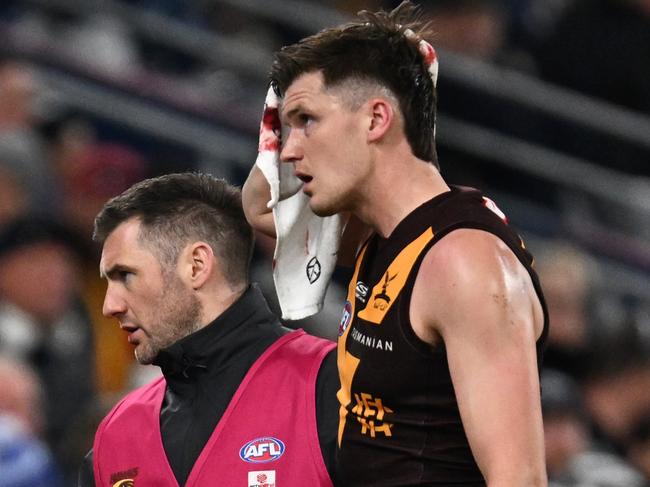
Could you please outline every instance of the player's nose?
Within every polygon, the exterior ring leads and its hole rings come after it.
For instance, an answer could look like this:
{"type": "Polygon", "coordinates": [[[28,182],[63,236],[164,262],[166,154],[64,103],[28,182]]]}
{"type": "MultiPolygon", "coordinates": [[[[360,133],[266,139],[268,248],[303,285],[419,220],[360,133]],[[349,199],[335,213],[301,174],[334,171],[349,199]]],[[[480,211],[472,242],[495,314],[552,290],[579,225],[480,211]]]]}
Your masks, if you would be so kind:
{"type": "Polygon", "coordinates": [[[280,155],[280,160],[283,162],[289,162],[287,163],[295,162],[299,160],[303,157],[303,153],[299,135],[294,130],[289,130],[285,137],[280,155]]]}

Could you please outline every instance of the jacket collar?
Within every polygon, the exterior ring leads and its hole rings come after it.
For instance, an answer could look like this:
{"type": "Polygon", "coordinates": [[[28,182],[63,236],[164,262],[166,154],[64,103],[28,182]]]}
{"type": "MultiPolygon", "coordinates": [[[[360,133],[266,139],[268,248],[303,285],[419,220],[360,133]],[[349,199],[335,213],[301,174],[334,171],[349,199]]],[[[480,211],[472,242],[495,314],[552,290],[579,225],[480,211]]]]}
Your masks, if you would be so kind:
{"type": "Polygon", "coordinates": [[[269,309],[265,299],[257,285],[253,284],[233,304],[207,326],[181,339],[159,353],[153,364],[160,367],[169,384],[193,382],[203,375],[228,364],[234,353],[256,340],[261,333],[266,333],[281,329],[278,319],[269,309]]]}

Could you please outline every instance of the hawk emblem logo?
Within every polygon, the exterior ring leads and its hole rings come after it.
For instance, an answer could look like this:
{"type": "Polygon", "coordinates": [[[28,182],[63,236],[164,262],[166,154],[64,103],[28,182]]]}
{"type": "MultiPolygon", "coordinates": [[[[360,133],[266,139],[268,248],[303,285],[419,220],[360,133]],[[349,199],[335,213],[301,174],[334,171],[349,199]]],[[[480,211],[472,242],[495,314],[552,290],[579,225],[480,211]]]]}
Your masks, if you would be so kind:
{"type": "Polygon", "coordinates": [[[391,277],[388,272],[386,272],[383,285],[380,293],[376,294],[374,297],[374,307],[383,310],[390,304],[391,298],[387,294],[387,288],[390,282],[396,278],[398,274],[397,272],[391,277]]]}

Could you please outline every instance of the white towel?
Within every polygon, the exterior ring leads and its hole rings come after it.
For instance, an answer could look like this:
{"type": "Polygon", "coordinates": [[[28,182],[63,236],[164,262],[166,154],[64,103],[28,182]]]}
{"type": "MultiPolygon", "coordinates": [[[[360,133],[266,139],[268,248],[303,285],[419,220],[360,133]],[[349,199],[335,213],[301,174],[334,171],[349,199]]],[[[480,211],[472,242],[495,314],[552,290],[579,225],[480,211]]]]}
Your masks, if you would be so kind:
{"type": "MultiPolygon", "coordinates": [[[[341,216],[320,217],[314,214],[309,207],[309,198],[301,191],[302,183],[293,173],[293,165],[280,163],[279,155],[281,148],[281,127],[278,110],[279,100],[273,89],[269,87],[265,102],[264,113],[260,129],[260,139],[256,163],[270,184],[271,198],[267,206],[272,209],[276,232],[276,243],[273,266],[273,277],[283,318],[290,320],[302,319],[321,311],[329,282],[336,264],[340,241],[344,225],[341,216]]],[[[438,65],[436,51],[427,41],[419,40],[418,46],[435,86],[437,81],[438,65]]],[[[409,28],[404,33],[408,39],[416,39],[416,35],[409,28]]]]}
{"type": "Polygon", "coordinates": [[[281,129],[278,110],[278,98],[270,86],[265,101],[264,114],[260,129],[260,141],[256,163],[268,181],[271,189],[271,199],[267,206],[272,209],[276,232],[276,244],[274,256],[273,277],[283,319],[294,320],[301,319],[315,314],[321,310],[329,282],[336,263],[338,250],[343,227],[341,216],[320,217],[314,214],[309,207],[309,198],[301,191],[302,183],[293,173],[293,166],[289,164],[281,164],[279,157],[281,146],[281,129]]]}

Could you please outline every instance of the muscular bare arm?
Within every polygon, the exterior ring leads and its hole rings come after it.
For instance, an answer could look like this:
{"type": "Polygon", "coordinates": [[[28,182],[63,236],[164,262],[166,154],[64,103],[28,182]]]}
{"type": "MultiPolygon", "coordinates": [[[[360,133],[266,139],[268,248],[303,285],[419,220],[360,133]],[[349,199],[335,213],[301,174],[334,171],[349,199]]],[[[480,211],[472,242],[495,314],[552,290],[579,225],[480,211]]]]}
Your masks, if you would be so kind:
{"type": "Polygon", "coordinates": [[[250,225],[255,229],[270,237],[276,237],[275,226],[271,209],[267,207],[267,203],[271,200],[270,191],[270,187],[268,182],[257,165],[253,165],[248,177],[242,189],[242,202],[245,215],[250,225]]]}
{"type": "Polygon", "coordinates": [[[446,236],[430,250],[424,260],[416,280],[411,306],[411,316],[414,330],[419,337],[433,345],[442,339],[446,348],[449,366],[462,420],[473,454],[489,486],[528,487],[546,485],[542,418],[535,342],[543,327],[543,313],[528,273],[507,246],[495,236],[479,230],[459,229],[446,236]]]}

